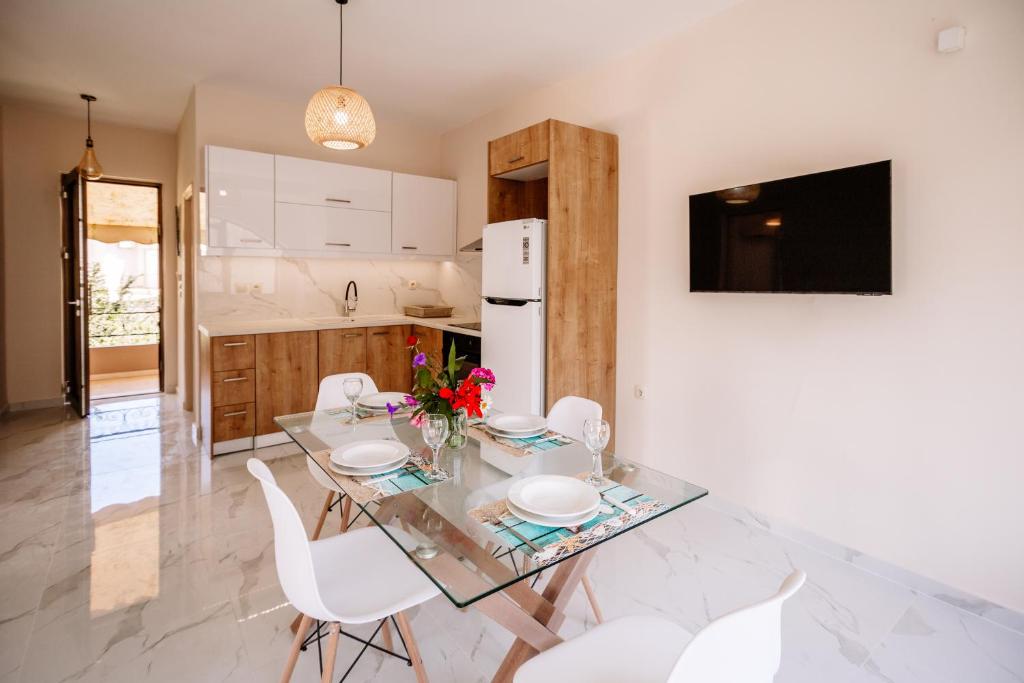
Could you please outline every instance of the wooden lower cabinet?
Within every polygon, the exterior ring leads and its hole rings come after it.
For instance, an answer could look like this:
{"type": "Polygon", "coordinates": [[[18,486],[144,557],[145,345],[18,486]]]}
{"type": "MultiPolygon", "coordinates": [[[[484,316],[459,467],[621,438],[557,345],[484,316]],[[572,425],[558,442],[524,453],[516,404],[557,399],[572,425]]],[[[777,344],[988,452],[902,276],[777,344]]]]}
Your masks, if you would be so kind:
{"type": "Polygon", "coordinates": [[[278,416],[314,410],[318,387],[318,337],[316,331],[279,333],[255,335],[256,417],[256,436],[280,431],[273,419],[278,416]]]}
{"type": "Polygon", "coordinates": [[[410,333],[410,325],[397,325],[384,327],[368,328],[366,343],[366,372],[374,381],[379,391],[409,391],[411,387],[411,356],[405,344],[410,333]]]}
{"type": "Polygon", "coordinates": [[[255,403],[244,403],[240,404],[219,406],[213,408],[212,422],[213,442],[220,442],[253,436],[255,420],[255,403]]]}
{"type": "Polygon", "coordinates": [[[335,374],[353,372],[366,372],[367,368],[366,353],[367,328],[349,328],[345,329],[323,330],[318,333],[319,379],[335,374]]]}
{"type": "MultiPolygon", "coordinates": [[[[440,363],[446,352],[442,347],[443,343],[443,334],[441,330],[418,325],[412,325],[412,335],[417,337],[419,341],[419,348],[423,352],[434,362],[440,363]]],[[[412,376],[415,380],[415,371],[412,376]]]]}

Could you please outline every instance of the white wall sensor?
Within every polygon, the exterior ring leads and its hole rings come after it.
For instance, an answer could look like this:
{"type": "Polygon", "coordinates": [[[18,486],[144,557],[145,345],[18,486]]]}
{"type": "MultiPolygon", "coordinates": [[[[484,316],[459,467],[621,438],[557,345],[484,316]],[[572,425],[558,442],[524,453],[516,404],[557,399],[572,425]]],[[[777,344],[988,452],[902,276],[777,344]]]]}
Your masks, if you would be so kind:
{"type": "Polygon", "coordinates": [[[955,26],[939,31],[937,38],[937,50],[941,53],[949,53],[958,51],[964,48],[966,31],[965,27],[961,26],[955,26]]]}

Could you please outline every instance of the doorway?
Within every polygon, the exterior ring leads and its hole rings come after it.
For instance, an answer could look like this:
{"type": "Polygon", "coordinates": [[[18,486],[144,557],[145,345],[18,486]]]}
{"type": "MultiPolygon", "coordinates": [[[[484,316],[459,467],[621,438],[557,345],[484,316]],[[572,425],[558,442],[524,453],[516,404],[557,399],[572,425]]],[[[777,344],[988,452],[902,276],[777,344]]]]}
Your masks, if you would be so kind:
{"type": "Polygon", "coordinates": [[[88,395],[92,400],[153,393],[164,391],[163,354],[161,220],[162,209],[161,186],[157,183],[112,179],[86,181],[84,194],[87,245],[85,258],[88,304],[88,395]]]}

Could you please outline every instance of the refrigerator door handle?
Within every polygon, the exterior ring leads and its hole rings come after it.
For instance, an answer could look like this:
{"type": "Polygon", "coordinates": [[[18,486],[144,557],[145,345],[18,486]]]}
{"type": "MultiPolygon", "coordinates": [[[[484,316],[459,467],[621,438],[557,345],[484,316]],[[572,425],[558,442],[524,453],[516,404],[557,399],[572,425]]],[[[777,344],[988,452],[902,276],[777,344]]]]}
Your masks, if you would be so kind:
{"type": "Polygon", "coordinates": [[[531,300],[521,299],[511,299],[496,297],[484,297],[484,300],[488,303],[493,305],[510,306],[521,307],[526,305],[531,300]]]}

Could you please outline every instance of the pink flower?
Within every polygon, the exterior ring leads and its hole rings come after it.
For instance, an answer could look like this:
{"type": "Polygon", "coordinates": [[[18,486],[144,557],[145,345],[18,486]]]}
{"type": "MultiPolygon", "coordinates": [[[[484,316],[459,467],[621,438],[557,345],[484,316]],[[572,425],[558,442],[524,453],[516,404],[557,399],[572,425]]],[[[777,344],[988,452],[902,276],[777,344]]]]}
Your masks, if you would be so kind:
{"type": "Polygon", "coordinates": [[[492,390],[496,381],[495,377],[492,371],[487,368],[479,367],[471,370],[470,377],[474,378],[478,384],[482,385],[484,389],[488,391],[492,390]]]}
{"type": "Polygon", "coordinates": [[[417,428],[421,428],[425,420],[424,416],[421,412],[421,414],[417,414],[413,416],[410,420],[410,425],[417,428]]]}
{"type": "Polygon", "coordinates": [[[411,395],[406,395],[404,400],[407,406],[414,407],[419,405],[419,401],[411,395]]]}

